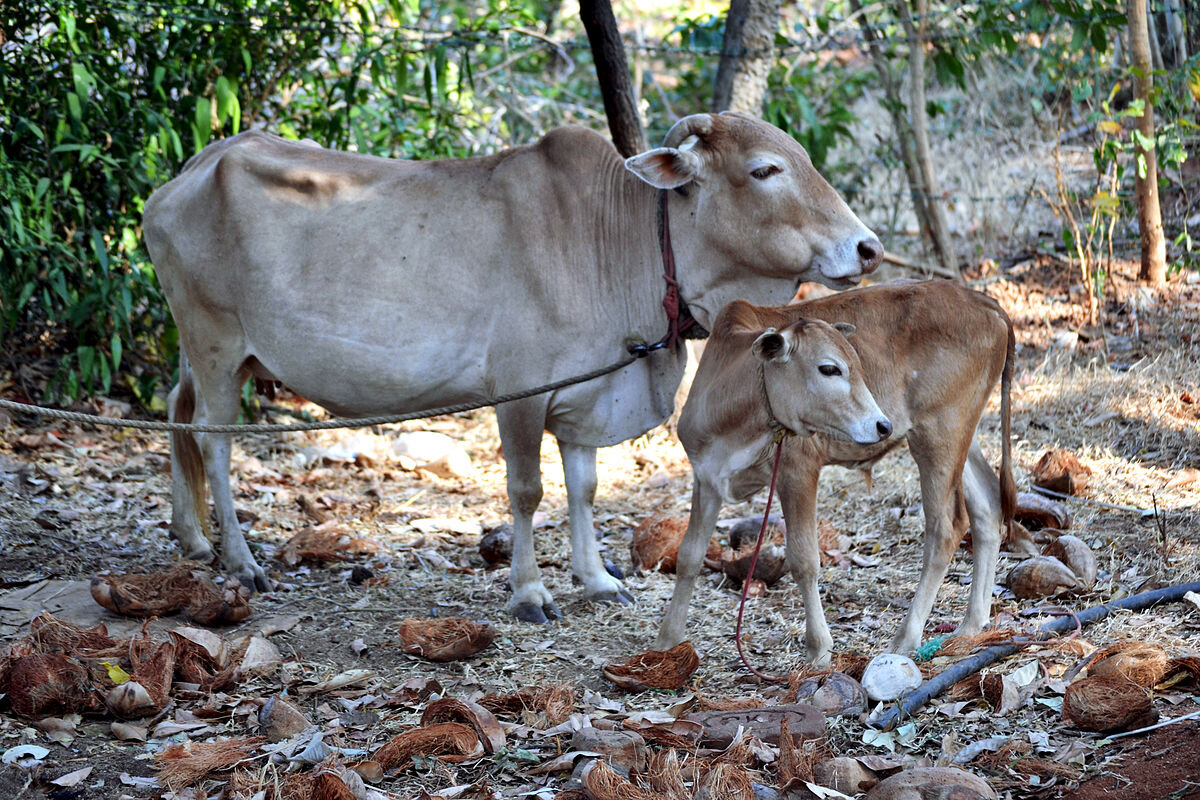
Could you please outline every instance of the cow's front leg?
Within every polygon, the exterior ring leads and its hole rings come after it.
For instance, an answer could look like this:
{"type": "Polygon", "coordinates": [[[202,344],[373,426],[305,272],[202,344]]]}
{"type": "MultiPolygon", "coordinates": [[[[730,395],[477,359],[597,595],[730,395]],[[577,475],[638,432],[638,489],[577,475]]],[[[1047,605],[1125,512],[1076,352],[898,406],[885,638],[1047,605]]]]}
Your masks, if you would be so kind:
{"type": "MultiPolygon", "coordinates": [[[[780,502],[785,517],[786,537],[786,555],[788,566],[801,594],[805,615],[805,643],[806,659],[814,665],[824,667],[830,664],[833,640],[825,618],[819,590],[820,552],[817,533],[816,498],[820,466],[800,458],[782,463],[778,479],[780,502]]],[[[791,442],[793,448],[799,448],[800,442],[791,442]]]]}
{"type": "Polygon", "coordinates": [[[583,584],[585,597],[593,601],[626,604],[634,603],[633,596],[622,583],[605,569],[600,555],[594,528],[593,505],[597,485],[596,464],[596,448],[558,441],[563,464],[571,533],[571,561],[573,575],[583,584]]]}
{"type": "Polygon", "coordinates": [[[221,536],[221,554],[224,568],[239,579],[244,585],[258,591],[269,591],[272,587],[263,569],[259,566],[251,553],[240,528],[233,499],[230,471],[231,438],[229,434],[201,434],[199,443],[202,450],[221,536]]]}
{"type": "Polygon", "coordinates": [[[518,401],[497,406],[496,413],[502,447],[507,465],[507,488],[513,520],[513,551],[510,572],[510,584],[513,594],[508,605],[509,614],[526,622],[543,623],[563,617],[542,581],[536,558],[532,520],[543,494],[540,470],[540,454],[546,408],[533,403],[518,401]]]}
{"type": "Polygon", "coordinates": [[[721,505],[720,492],[697,473],[694,477],[694,483],[688,528],[679,548],[676,563],[676,581],[672,597],[660,626],[655,648],[659,650],[666,650],[687,639],[687,615],[695,584],[717,520],[721,505]]]}

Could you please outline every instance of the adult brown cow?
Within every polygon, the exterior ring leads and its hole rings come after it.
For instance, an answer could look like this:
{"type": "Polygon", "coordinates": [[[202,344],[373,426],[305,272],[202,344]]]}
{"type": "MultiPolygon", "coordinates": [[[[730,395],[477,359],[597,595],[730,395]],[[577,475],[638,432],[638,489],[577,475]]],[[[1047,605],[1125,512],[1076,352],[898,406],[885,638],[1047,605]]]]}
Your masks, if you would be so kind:
{"type": "MultiPolygon", "coordinates": [[[[216,424],[235,420],[239,388],[250,375],[277,380],[336,414],[350,417],[402,413],[500,396],[590,371],[620,359],[630,341],[655,342],[667,331],[662,247],[655,227],[659,190],[668,190],[669,237],[678,263],[678,296],[702,327],[733,298],[783,303],[805,279],[844,289],[878,266],[883,247],[814,168],[803,148],[781,130],[747,116],[699,114],[681,119],[662,146],[623,162],[607,139],[580,127],[555,130],[535,144],[486,157],[428,162],[397,161],[346,153],[250,131],[209,146],[147,201],[144,223],[147,244],[177,324],[186,359],[169,404],[173,418],[216,424]]],[[[591,506],[596,485],[595,450],[642,434],[668,418],[686,358],[681,342],[606,377],[496,407],[514,523],[511,613],[535,622],[560,616],[538,573],[530,521],[542,495],[539,454],[544,429],[557,437],[564,464],[575,574],[591,599],[630,602],[626,588],[604,570],[594,536],[591,506]]],[[[268,584],[238,529],[230,485],[228,435],[177,436],[172,446],[173,531],[190,558],[212,558],[200,519],[206,518],[205,477],[212,490],[225,568],[259,589],[268,584]]]]}
{"type": "MultiPolygon", "coordinates": [[[[975,556],[967,612],[955,634],[976,634],[989,618],[1002,527],[1011,522],[1016,494],[1011,473],[1010,401],[1014,340],[1011,322],[999,305],[989,297],[943,280],[868,287],[786,307],[764,308],[737,301],[720,313],[676,428],[694,470],[691,518],[676,562],[676,586],[655,646],[663,650],[685,639],[688,603],[722,502],[747,500],[769,480],[773,457],[773,419],[791,428],[779,411],[789,400],[785,383],[763,384],[772,377],[770,362],[759,366],[748,354],[748,344],[765,329],[781,328],[803,317],[850,324],[856,329],[850,340],[861,360],[866,384],[895,430],[891,439],[867,446],[811,425],[793,431],[801,436],[784,440],[777,485],[786,524],[788,564],[801,592],[806,616],[806,657],[815,664],[827,664],[833,642],[824,617],[817,585],[819,562],[816,525],[816,494],[820,470],[827,464],[866,469],[904,439],[919,469],[925,522],[922,569],[915,597],[888,650],[906,654],[918,647],[934,598],[969,522],[975,556]],[[1002,464],[999,481],[973,438],[990,392],[1001,381],[1002,464]]],[[[795,384],[791,391],[810,390],[795,384]]]]}

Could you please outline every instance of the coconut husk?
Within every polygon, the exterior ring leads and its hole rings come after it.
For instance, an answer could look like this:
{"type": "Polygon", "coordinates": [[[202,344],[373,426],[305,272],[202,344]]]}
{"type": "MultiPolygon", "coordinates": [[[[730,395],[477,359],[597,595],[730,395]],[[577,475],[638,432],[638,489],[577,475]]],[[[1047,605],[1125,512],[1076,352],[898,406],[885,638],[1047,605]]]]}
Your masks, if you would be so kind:
{"type": "Polygon", "coordinates": [[[178,679],[185,682],[198,684],[203,692],[222,691],[234,682],[236,675],[236,667],[227,660],[223,668],[220,659],[202,645],[173,631],[168,632],[176,647],[175,673],[178,679]]]}
{"type": "Polygon", "coordinates": [[[250,592],[232,579],[219,589],[206,572],[191,566],[181,564],[164,573],[103,575],[93,578],[91,585],[92,598],[101,606],[120,615],[138,617],[161,617],[183,610],[200,625],[209,626],[234,623],[246,619],[252,612],[249,603],[250,592]]]}
{"type": "Polygon", "coordinates": [[[318,774],[313,781],[308,797],[312,800],[357,800],[356,794],[350,789],[342,778],[332,772],[325,771],[318,774]]]}
{"type": "Polygon", "coordinates": [[[373,555],[379,553],[381,548],[378,542],[370,538],[356,536],[353,531],[329,521],[315,526],[302,529],[289,539],[277,552],[276,558],[289,566],[295,566],[305,561],[312,562],[343,561],[359,555],[373,555]]]}
{"type": "Polygon", "coordinates": [[[658,800],[657,793],[639,788],[618,773],[604,761],[598,759],[589,763],[582,773],[581,780],[584,788],[591,800],[658,800]]]}
{"type": "Polygon", "coordinates": [[[646,777],[652,789],[664,800],[692,800],[692,793],[688,791],[679,762],[677,750],[673,749],[655,751],[651,754],[646,777]]]}
{"type": "Polygon", "coordinates": [[[512,693],[501,695],[486,695],[478,701],[481,706],[498,715],[523,715],[527,713],[541,713],[549,725],[556,725],[567,720],[575,707],[575,697],[573,688],[567,684],[555,684],[544,689],[524,688],[512,693]]]}
{"type": "Polygon", "coordinates": [[[248,757],[260,745],[266,740],[261,737],[245,737],[213,742],[199,742],[189,741],[168,746],[155,757],[159,780],[169,788],[176,791],[191,785],[208,776],[230,769],[248,757]]]}
{"type": "Polygon", "coordinates": [[[492,643],[495,633],[491,627],[465,618],[450,617],[446,618],[408,618],[401,624],[399,635],[405,652],[434,661],[442,662],[464,659],[484,649],[492,643]]]}
{"type": "Polygon", "coordinates": [[[1200,682],[1200,657],[1196,656],[1184,656],[1171,659],[1168,665],[1168,674],[1185,673],[1194,681],[1200,682]]]}
{"type": "Polygon", "coordinates": [[[1171,661],[1164,649],[1151,643],[1138,641],[1122,641],[1105,647],[1095,653],[1088,665],[1088,674],[1092,676],[1109,675],[1121,675],[1142,687],[1153,687],[1166,676],[1171,661]]]}
{"type": "Polygon", "coordinates": [[[666,651],[647,651],[634,656],[622,664],[607,664],[603,669],[604,676],[624,690],[641,691],[650,688],[673,690],[681,688],[699,665],[699,657],[690,641],[685,641],[666,651]]]}
{"type": "Polygon", "coordinates": [[[483,747],[476,732],[471,726],[457,722],[445,722],[406,731],[394,737],[377,750],[372,757],[387,771],[399,770],[411,766],[413,756],[435,757],[448,762],[459,762],[483,753],[483,747]]]}
{"type": "Polygon", "coordinates": [[[782,787],[793,781],[812,781],[816,747],[798,746],[795,739],[788,730],[789,721],[786,717],[782,717],[780,725],[779,754],[777,762],[778,785],[782,787]]]}
{"type": "Polygon", "coordinates": [[[688,518],[657,514],[644,520],[634,529],[630,546],[630,554],[633,571],[640,572],[647,570],[656,570],[666,573],[675,573],[678,550],[688,527],[688,518]]]}
{"type": "Polygon", "coordinates": [[[85,628],[55,617],[47,612],[43,612],[31,621],[29,638],[39,652],[63,652],[74,656],[91,657],[99,657],[121,652],[121,642],[110,637],[104,624],[99,624],[91,628],[85,628]]]}
{"type": "Polygon", "coordinates": [[[833,657],[831,666],[834,671],[845,673],[856,680],[861,681],[865,668],[870,661],[870,657],[856,653],[840,653],[833,657]]]}
{"type": "Polygon", "coordinates": [[[485,708],[475,703],[451,698],[442,698],[429,704],[421,716],[421,725],[426,727],[437,723],[448,722],[459,722],[470,725],[475,731],[488,754],[493,754],[504,749],[506,739],[503,729],[492,713],[485,708]]]}
{"type": "Polygon", "coordinates": [[[129,680],[111,689],[106,696],[106,704],[113,713],[124,718],[135,718],[153,715],[165,708],[170,699],[170,693],[175,666],[176,646],[173,641],[155,642],[150,649],[148,638],[132,640],[130,646],[133,667],[129,680]]]}
{"type": "Polygon", "coordinates": [[[93,710],[98,704],[93,692],[93,685],[86,667],[75,659],[62,653],[32,653],[14,661],[7,671],[4,684],[0,686],[0,691],[6,692],[14,714],[28,718],[40,718],[93,710]]]}
{"type": "Polygon", "coordinates": [[[1042,643],[1041,646],[1069,655],[1073,655],[1077,657],[1082,657],[1088,655],[1096,650],[1096,647],[1086,640],[1078,637],[1062,638],[1052,639],[1042,643]]]}
{"type": "Polygon", "coordinates": [[[668,722],[651,722],[645,719],[637,720],[627,718],[622,723],[623,727],[638,734],[647,742],[666,748],[676,748],[684,750],[693,750],[703,733],[703,726],[691,721],[678,719],[668,722]]]}
{"type": "Polygon", "coordinates": [[[1063,721],[1083,730],[1098,732],[1113,732],[1130,730],[1150,725],[1157,721],[1158,715],[1146,690],[1122,675],[1100,675],[1079,680],[1067,686],[1062,708],[1063,721]]]}
{"type": "MultiPolygon", "coordinates": [[[[734,698],[720,697],[712,697],[697,693],[696,698],[696,710],[701,712],[712,711],[740,710],[765,707],[766,702],[763,698],[752,696],[734,698]]],[[[785,700],[785,702],[794,702],[794,700],[785,700]]]]}
{"type": "Polygon", "coordinates": [[[1083,773],[1080,768],[1067,763],[1031,756],[1032,745],[1027,742],[1011,740],[994,752],[984,752],[972,762],[987,769],[1002,773],[1008,770],[1022,776],[1057,777],[1072,780],[1076,779],[1083,773]]]}
{"type": "Polygon", "coordinates": [[[996,645],[1013,643],[1014,633],[1006,631],[985,631],[971,636],[954,636],[946,640],[936,655],[941,656],[947,656],[951,657],[964,656],[982,649],[996,645]]]}
{"type": "Polygon", "coordinates": [[[751,777],[748,771],[743,767],[728,763],[716,763],[706,774],[703,780],[701,792],[707,790],[707,797],[711,800],[754,800],[754,792],[751,777]]]}
{"type": "Polygon", "coordinates": [[[1079,495],[1085,491],[1093,471],[1080,462],[1074,454],[1060,449],[1052,449],[1044,453],[1032,470],[1031,478],[1034,485],[1062,494],[1071,495],[1079,495]]]}

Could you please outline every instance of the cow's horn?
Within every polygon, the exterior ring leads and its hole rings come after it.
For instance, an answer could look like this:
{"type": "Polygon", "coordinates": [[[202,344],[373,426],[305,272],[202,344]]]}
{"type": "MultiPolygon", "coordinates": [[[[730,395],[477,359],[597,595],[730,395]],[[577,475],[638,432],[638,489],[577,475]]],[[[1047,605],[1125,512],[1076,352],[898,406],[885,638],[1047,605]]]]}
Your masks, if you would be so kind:
{"type": "Polygon", "coordinates": [[[663,147],[676,147],[690,136],[696,136],[703,139],[711,133],[713,126],[713,117],[709,114],[693,114],[680,119],[668,132],[663,143],[663,147]]]}

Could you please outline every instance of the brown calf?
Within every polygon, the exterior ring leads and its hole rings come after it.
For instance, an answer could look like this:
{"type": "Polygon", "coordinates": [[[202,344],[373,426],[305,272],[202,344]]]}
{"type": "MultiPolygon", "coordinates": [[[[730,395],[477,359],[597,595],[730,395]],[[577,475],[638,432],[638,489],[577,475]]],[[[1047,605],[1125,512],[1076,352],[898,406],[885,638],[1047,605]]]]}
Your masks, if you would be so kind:
{"type": "Polygon", "coordinates": [[[969,523],[973,538],[974,566],[967,613],[956,634],[976,634],[989,617],[1002,526],[1011,522],[1015,491],[1011,474],[1010,401],[1014,339],[1010,319],[993,299],[942,280],[868,287],[786,307],[757,307],[741,301],[729,304],[718,317],[678,424],[678,433],[693,467],[694,487],[689,527],[679,552],[676,588],[660,629],[656,647],[665,649],[685,639],[687,607],[722,502],[746,501],[768,481],[773,450],[767,403],[777,412],[789,390],[797,393],[793,403],[801,405],[812,392],[800,381],[764,391],[754,364],[745,355],[748,342],[765,329],[782,328],[804,317],[851,324],[857,329],[850,341],[860,358],[867,385],[895,431],[890,439],[869,445],[814,427],[810,436],[784,439],[778,487],[787,530],[787,557],[806,609],[806,656],[816,665],[828,662],[833,642],[825,621],[816,582],[819,562],[816,528],[816,492],[820,470],[828,464],[866,469],[905,438],[920,473],[925,523],[922,571],[915,598],[888,651],[906,653],[920,645],[924,625],[951,559],[969,523]],[[974,440],[974,433],[992,389],[1001,378],[1003,456],[999,481],[974,440]]]}

